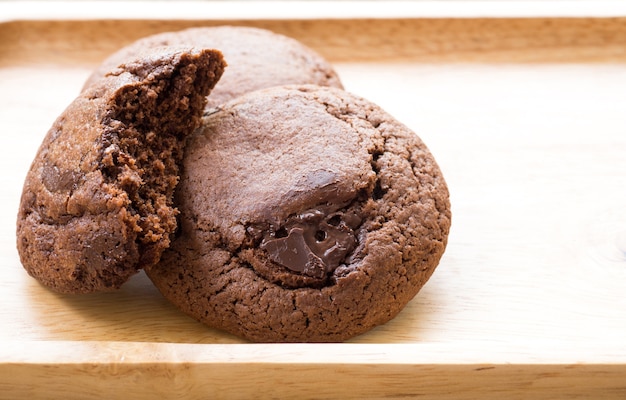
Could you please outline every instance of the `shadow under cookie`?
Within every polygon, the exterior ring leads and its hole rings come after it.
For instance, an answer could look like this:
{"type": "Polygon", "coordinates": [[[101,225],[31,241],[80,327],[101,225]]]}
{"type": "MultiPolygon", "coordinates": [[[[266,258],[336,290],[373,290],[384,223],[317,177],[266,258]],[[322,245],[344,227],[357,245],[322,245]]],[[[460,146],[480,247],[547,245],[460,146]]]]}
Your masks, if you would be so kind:
{"type": "Polygon", "coordinates": [[[29,315],[21,317],[36,320],[37,332],[25,333],[26,336],[37,335],[36,340],[63,341],[104,341],[179,343],[204,343],[208,344],[229,343],[242,343],[241,339],[218,330],[209,328],[183,314],[162,296],[142,271],[133,277],[118,290],[113,292],[79,295],[55,293],[31,279],[27,280],[24,289],[27,295],[29,315]]]}

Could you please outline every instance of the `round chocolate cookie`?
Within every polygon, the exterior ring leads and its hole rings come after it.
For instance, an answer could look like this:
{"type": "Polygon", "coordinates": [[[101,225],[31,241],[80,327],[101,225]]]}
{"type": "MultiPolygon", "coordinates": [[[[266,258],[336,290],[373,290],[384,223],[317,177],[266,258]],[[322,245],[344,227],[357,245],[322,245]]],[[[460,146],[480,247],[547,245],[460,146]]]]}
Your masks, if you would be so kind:
{"type": "Polygon", "coordinates": [[[248,92],[273,86],[292,84],[312,84],[342,88],[338,75],[327,61],[314,51],[294,39],[259,28],[230,26],[192,28],[180,31],[161,33],[143,38],[121,49],[107,58],[93,73],[85,84],[85,88],[117,66],[130,58],[135,58],[137,53],[154,47],[166,45],[184,45],[218,49],[222,52],[229,66],[220,81],[212,92],[207,104],[207,108],[214,107],[248,92]]]}
{"type": "Polygon", "coordinates": [[[204,323],[256,342],[324,342],[345,340],[393,318],[429,279],[445,249],[451,218],[448,189],[433,156],[415,134],[373,103],[338,89],[307,85],[272,88],[250,93],[224,105],[203,119],[202,127],[190,137],[183,162],[183,173],[174,198],[181,212],[179,230],[170,248],[164,252],[161,262],[145,270],[164,296],[185,312],[204,323]]]}
{"type": "Polygon", "coordinates": [[[93,85],[70,104],[55,122],[43,140],[25,180],[17,221],[17,246],[23,266],[33,277],[56,291],[68,293],[84,293],[117,288],[139,269],[157,262],[163,249],[170,244],[170,234],[175,231],[177,210],[172,205],[174,188],[178,181],[179,167],[186,137],[199,125],[208,94],[223,72],[225,65],[220,51],[183,48],[160,48],[124,64],[93,85]]]}

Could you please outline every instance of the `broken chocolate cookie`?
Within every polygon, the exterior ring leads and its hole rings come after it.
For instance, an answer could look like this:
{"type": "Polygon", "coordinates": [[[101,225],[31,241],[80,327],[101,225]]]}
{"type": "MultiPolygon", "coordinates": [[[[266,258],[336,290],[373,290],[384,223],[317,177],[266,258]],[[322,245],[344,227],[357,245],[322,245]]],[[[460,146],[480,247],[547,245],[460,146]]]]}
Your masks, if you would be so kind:
{"type": "Polygon", "coordinates": [[[96,82],[67,107],[50,129],[38,151],[25,180],[17,220],[17,245],[22,263],[27,272],[45,285],[59,292],[82,293],[116,289],[140,269],[158,262],[162,252],[170,243],[170,235],[175,231],[177,211],[171,203],[174,189],[179,179],[179,167],[186,138],[199,124],[206,102],[206,97],[222,74],[225,64],[220,51],[170,47],[154,49],[136,59],[127,61],[96,82]]]}

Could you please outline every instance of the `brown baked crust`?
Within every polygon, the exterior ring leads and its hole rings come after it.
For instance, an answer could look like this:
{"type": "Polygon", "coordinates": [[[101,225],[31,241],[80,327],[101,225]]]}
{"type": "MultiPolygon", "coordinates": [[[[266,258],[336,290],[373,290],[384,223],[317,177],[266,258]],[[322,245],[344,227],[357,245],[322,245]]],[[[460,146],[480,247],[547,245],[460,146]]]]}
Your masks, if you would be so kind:
{"type": "Polygon", "coordinates": [[[211,27],[190,28],[182,31],[161,33],[143,38],[126,46],[108,57],[92,74],[87,80],[83,90],[119,64],[136,57],[138,53],[160,46],[180,45],[219,49],[230,66],[212,92],[206,107],[211,108],[251,91],[267,87],[290,84],[312,84],[342,88],[340,80],[332,65],[316,52],[294,39],[263,29],[249,27],[227,26],[211,27]]]}
{"type": "MultiPolygon", "coordinates": [[[[147,270],[148,275],[163,294],[183,311],[204,323],[253,341],[266,342],[321,342],[342,341],[389,321],[411,300],[433,272],[445,249],[451,218],[448,190],[440,170],[424,143],[410,130],[371,102],[337,89],[311,86],[291,86],[257,91],[226,104],[204,119],[203,125],[190,139],[185,155],[180,185],[175,198],[181,211],[179,232],[160,262],[147,270]],[[343,259],[333,265],[321,262],[327,268],[321,275],[318,269],[295,271],[299,267],[271,254],[281,247],[267,245],[273,240],[285,240],[289,226],[296,233],[316,211],[332,225],[339,226],[345,235],[354,234],[355,243],[344,247],[343,259]]],[[[335,228],[320,223],[319,227],[332,235],[335,228]]],[[[318,264],[325,258],[312,256],[318,264]]],[[[326,232],[318,240],[327,240],[326,232]]]]}
{"type": "Polygon", "coordinates": [[[161,252],[170,244],[170,234],[175,230],[177,210],[172,206],[172,195],[178,180],[178,170],[186,137],[198,126],[208,94],[223,72],[225,63],[219,51],[188,48],[160,48],[122,65],[95,83],[72,102],[55,122],[44,139],[25,179],[17,221],[17,246],[24,268],[34,277],[45,285],[59,292],[82,293],[116,289],[141,268],[158,262],[161,252]]]}

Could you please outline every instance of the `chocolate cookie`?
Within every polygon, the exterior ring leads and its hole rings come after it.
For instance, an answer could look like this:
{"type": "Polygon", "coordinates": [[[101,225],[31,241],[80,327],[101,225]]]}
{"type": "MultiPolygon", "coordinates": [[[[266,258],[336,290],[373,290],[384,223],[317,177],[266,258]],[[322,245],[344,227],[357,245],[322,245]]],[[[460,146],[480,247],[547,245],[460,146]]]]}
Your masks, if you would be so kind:
{"type": "Polygon", "coordinates": [[[154,49],[137,60],[125,63],[94,84],[67,107],[46,135],[26,177],[17,220],[17,245],[23,266],[33,277],[56,291],[70,293],[83,293],[117,288],[139,269],[157,262],[161,253],[170,243],[170,234],[175,230],[177,210],[172,206],[172,195],[177,182],[185,139],[199,124],[209,92],[223,72],[225,65],[220,51],[173,48],[154,49]]]}
{"type": "Polygon", "coordinates": [[[183,162],[183,173],[174,198],[181,212],[178,235],[159,263],[146,271],[165,297],[194,318],[247,339],[264,342],[324,342],[345,340],[393,318],[415,295],[432,274],[445,249],[451,217],[447,185],[433,157],[420,138],[373,103],[338,89],[306,85],[273,88],[250,93],[220,107],[203,119],[203,126],[190,137],[183,162]]]}
{"type": "Polygon", "coordinates": [[[157,46],[170,45],[184,45],[218,49],[223,53],[229,67],[220,81],[212,92],[207,104],[208,108],[216,106],[248,92],[273,86],[289,84],[312,84],[342,88],[338,75],[330,64],[318,54],[294,39],[262,29],[249,27],[220,26],[216,27],[192,28],[180,31],[162,33],[143,38],[121,49],[109,57],[94,71],[85,84],[86,88],[119,64],[130,58],[135,58],[137,53],[157,46]]]}

